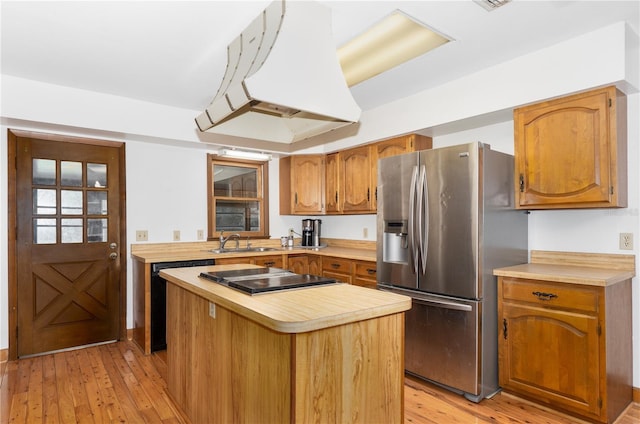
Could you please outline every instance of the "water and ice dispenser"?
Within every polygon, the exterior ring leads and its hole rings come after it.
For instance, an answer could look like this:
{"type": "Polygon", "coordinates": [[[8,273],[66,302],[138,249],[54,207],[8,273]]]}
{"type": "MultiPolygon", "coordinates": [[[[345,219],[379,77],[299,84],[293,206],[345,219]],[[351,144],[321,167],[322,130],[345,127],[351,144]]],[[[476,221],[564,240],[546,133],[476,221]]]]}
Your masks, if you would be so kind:
{"type": "Polygon", "coordinates": [[[409,260],[408,237],[408,224],[407,220],[384,220],[383,245],[383,262],[394,263],[407,264],[409,260]]]}

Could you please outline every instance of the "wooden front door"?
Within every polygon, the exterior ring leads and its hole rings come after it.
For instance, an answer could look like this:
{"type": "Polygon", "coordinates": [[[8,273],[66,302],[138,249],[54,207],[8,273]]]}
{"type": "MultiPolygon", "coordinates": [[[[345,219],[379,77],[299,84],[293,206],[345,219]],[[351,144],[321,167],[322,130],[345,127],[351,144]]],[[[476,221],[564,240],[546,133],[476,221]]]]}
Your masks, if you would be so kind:
{"type": "Polygon", "coordinates": [[[16,160],[15,181],[16,259],[17,357],[119,339],[122,319],[121,311],[123,295],[121,281],[125,280],[121,263],[124,250],[120,244],[125,242],[121,227],[121,216],[124,204],[124,191],[121,187],[123,154],[123,143],[96,142],[92,144],[24,133],[15,137],[16,160]]]}

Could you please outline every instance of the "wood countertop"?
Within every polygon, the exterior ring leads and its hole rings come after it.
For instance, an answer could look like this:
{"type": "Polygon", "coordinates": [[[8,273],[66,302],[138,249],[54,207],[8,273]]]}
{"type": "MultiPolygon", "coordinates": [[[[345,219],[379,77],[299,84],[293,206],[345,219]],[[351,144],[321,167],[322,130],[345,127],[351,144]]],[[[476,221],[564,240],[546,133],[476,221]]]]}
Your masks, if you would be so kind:
{"type": "Polygon", "coordinates": [[[540,280],[556,282],[606,287],[635,277],[635,255],[598,254],[588,253],[532,251],[530,263],[494,269],[494,275],[499,276],[540,280]]]}
{"type": "MultiPolygon", "coordinates": [[[[367,243],[364,249],[356,243],[352,246],[330,245],[326,247],[313,249],[296,247],[290,248],[277,247],[273,250],[261,252],[234,252],[218,254],[208,251],[218,247],[216,242],[203,242],[199,243],[170,243],[158,245],[154,247],[142,245],[132,245],[131,257],[135,260],[145,263],[153,263],[174,261],[240,257],[250,257],[278,255],[310,254],[324,256],[338,257],[355,260],[376,261],[375,243],[371,244],[367,243]]],[[[255,246],[275,247],[275,245],[261,244],[255,243],[255,246]]]]}
{"type": "Polygon", "coordinates": [[[199,277],[200,272],[251,268],[256,266],[243,264],[167,269],[160,272],[160,276],[172,283],[255,322],[273,330],[284,333],[302,333],[402,312],[411,309],[411,301],[409,297],[347,284],[339,284],[268,293],[252,296],[199,277]]]}

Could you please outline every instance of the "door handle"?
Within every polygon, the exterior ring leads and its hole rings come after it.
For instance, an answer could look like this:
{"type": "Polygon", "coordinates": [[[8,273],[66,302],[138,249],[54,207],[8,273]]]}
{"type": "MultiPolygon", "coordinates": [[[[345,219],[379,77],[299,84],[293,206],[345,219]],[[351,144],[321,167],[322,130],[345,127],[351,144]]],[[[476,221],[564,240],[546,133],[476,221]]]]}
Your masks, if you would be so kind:
{"type": "Polygon", "coordinates": [[[116,252],[111,252],[109,255],[109,259],[113,260],[117,259],[118,255],[116,252]]]}

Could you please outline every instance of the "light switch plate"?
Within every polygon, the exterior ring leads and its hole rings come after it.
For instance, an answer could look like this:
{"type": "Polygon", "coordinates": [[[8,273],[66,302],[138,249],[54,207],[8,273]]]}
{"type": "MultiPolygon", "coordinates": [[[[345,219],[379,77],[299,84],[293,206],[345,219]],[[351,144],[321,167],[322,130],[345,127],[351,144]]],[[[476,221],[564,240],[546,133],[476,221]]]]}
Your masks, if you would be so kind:
{"type": "Polygon", "coordinates": [[[148,241],[148,231],[146,230],[137,230],[136,233],[136,241],[140,242],[141,241],[148,241]]]}

